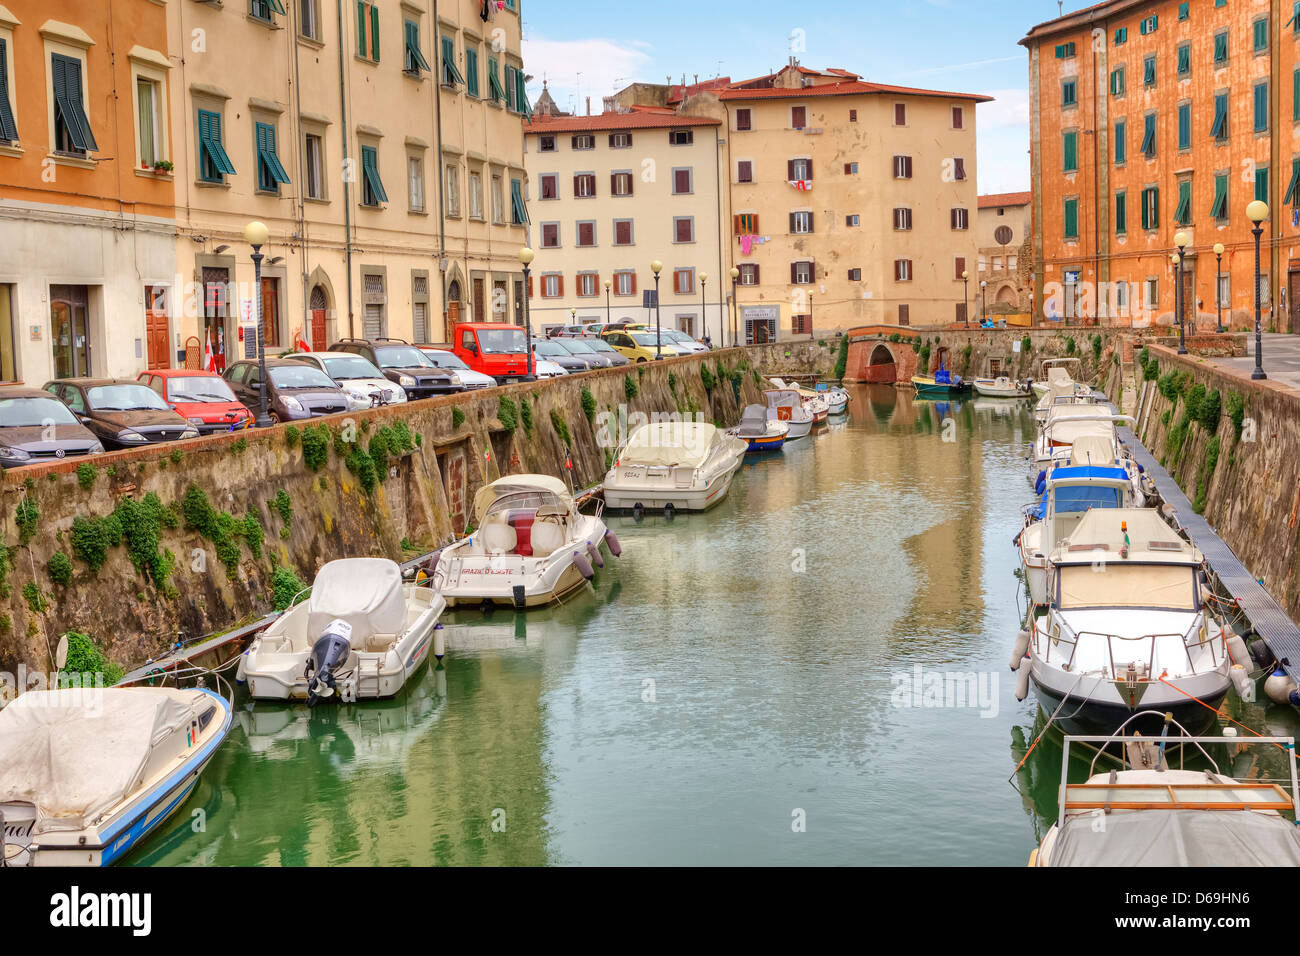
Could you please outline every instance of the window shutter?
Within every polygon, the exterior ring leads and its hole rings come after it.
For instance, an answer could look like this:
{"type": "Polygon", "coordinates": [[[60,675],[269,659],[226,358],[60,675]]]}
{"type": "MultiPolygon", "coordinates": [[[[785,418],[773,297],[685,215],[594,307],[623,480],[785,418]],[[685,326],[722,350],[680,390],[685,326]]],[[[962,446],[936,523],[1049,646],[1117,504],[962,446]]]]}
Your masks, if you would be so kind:
{"type": "Polygon", "coordinates": [[[905,178],[911,179],[913,174],[913,164],[911,156],[905,156],[904,160],[905,178]]]}
{"type": "Polygon", "coordinates": [[[743,234],[742,231],[742,224],[741,216],[738,214],[733,216],[733,234],[738,236],[743,234]]]}
{"type": "Polygon", "coordinates": [[[370,10],[371,30],[371,59],[378,61],[380,57],[379,22],[379,9],[375,6],[371,6],[370,10]]]}
{"type": "Polygon", "coordinates": [[[564,278],[562,274],[557,277],[557,295],[562,298],[564,294],[564,278]]]}
{"type": "Polygon", "coordinates": [[[792,234],[796,232],[796,218],[795,213],[792,212],[788,214],[788,219],[789,223],[788,232],[792,234]]]}
{"type": "Polygon", "coordinates": [[[792,262],[790,265],[790,280],[792,284],[797,283],[798,280],[797,275],[797,264],[792,262]]]}
{"type": "Polygon", "coordinates": [[[806,215],[808,215],[808,231],[811,235],[815,230],[814,219],[814,213],[810,212],[806,215]]]}
{"type": "Polygon", "coordinates": [[[966,259],[963,257],[957,257],[955,261],[955,279],[962,279],[962,274],[966,269],[966,259]]]}
{"type": "Polygon", "coordinates": [[[901,277],[901,260],[894,260],[894,278],[897,282],[901,277]]]}
{"type": "Polygon", "coordinates": [[[806,171],[806,175],[804,178],[808,181],[813,181],[813,162],[811,158],[809,158],[805,161],[806,171]]]}
{"type": "Polygon", "coordinates": [[[366,41],[367,33],[367,19],[366,6],[364,0],[357,0],[357,17],[358,29],[357,33],[358,49],[358,55],[364,58],[367,56],[367,45],[366,41]]]}
{"type": "Polygon", "coordinates": [[[787,181],[795,181],[796,177],[795,172],[795,164],[794,160],[788,160],[787,165],[787,181]]]}
{"type": "Polygon", "coordinates": [[[631,282],[631,293],[634,294],[637,292],[637,273],[633,272],[630,276],[631,282]]]}

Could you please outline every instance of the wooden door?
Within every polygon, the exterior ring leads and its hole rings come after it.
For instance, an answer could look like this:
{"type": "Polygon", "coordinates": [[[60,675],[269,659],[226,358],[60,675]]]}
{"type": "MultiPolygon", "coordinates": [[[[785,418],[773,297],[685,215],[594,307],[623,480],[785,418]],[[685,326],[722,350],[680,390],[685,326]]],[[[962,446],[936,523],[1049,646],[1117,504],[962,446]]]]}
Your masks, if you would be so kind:
{"type": "Polygon", "coordinates": [[[1290,315],[1289,330],[1292,334],[1300,332],[1300,271],[1293,271],[1288,273],[1288,306],[1290,315]]]}
{"type": "Polygon", "coordinates": [[[167,288],[160,286],[145,286],[146,314],[147,369],[160,369],[170,367],[170,356],[167,296],[167,288]]]}
{"type": "Polygon", "coordinates": [[[485,282],[483,278],[476,278],[472,280],[473,310],[473,320],[478,322],[487,321],[487,314],[485,300],[485,282]]]}
{"type": "Polygon", "coordinates": [[[322,351],[327,348],[326,319],[327,299],[323,289],[319,286],[315,286],[312,290],[309,303],[310,317],[310,343],[313,350],[322,351]]]}
{"type": "Polygon", "coordinates": [[[279,331],[278,296],[278,278],[263,277],[261,286],[263,341],[266,348],[280,347],[279,331]]]}
{"type": "Polygon", "coordinates": [[[1185,265],[1185,271],[1183,277],[1183,314],[1185,326],[1185,334],[1190,335],[1195,333],[1197,326],[1197,317],[1198,311],[1194,270],[1185,265]]]}

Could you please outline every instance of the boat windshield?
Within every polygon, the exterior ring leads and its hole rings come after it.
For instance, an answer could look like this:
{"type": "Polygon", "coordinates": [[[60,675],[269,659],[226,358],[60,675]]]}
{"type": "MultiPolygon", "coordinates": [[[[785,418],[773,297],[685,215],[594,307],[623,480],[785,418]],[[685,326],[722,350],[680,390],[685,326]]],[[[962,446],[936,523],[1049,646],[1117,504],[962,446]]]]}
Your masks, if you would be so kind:
{"type": "Polygon", "coordinates": [[[569,504],[559,496],[549,492],[539,490],[512,493],[499,498],[490,505],[484,515],[484,519],[491,515],[509,511],[521,510],[535,511],[543,507],[558,509],[567,514],[569,510],[569,504]]]}
{"type": "Polygon", "coordinates": [[[1064,566],[1060,568],[1060,606],[1061,610],[1097,607],[1156,608],[1178,610],[1195,610],[1195,568],[1189,565],[1127,564],[1117,558],[1104,563],[1064,566]]]}
{"type": "Polygon", "coordinates": [[[1055,487],[1054,492],[1054,508],[1056,513],[1081,512],[1095,507],[1104,508],[1117,508],[1122,506],[1121,497],[1121,489],[1114,487],[1103,487],[1083,485],[1055,487]]]}

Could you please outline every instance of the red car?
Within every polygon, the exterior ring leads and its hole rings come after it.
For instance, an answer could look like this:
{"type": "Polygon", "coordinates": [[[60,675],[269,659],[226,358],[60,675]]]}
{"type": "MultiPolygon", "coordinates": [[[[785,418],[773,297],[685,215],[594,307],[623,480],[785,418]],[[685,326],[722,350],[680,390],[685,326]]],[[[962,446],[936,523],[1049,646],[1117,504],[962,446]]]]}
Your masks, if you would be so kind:
{"type": "Polygon", "coordinates": [[[139,373],[137,381],[151,388],[175,411],[183,417],[203,435],[249,427],[253,421],[253,416],[239,401],[223,378],[218,373],[202,370],[160,369],[139,373]]]}

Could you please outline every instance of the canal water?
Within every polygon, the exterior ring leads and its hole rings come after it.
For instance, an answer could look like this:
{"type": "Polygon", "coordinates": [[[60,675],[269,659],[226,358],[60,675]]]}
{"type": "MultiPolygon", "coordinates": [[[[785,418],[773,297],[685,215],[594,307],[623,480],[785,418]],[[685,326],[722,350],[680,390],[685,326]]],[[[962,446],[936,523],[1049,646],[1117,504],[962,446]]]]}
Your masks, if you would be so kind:
{"type": "MultiPolygon", "coordinates": [[[[1012,541],[1029,497],[1026,455],[1035,430],[1028,405],[979,399],[957,403],[921,402],[888,386],[854,389],[850,417],[741,470],[725,502],[703,516],[611,518],[625,552],[599,572],[594,593],[528,616],[462,610],[445,616],[448,656],[393,701],[316,708],[254,704],[240,692],[235,727],[184,809],[131,859],[135,864],[286,865],[373,864],[754,864],[1023,865],[1055,811],[1062,748],[1050,735],[1016,768],[1044,721],[1033,698],[1018,704],[1007,662],[1024,605],[1012,541]]],[[[1265,730],[1262,709],[1233,702],[1235,716],[1265,730]]],[[[1293,733],[1290,716],[1269,713],[1273,732],[1293,733]]]]}

